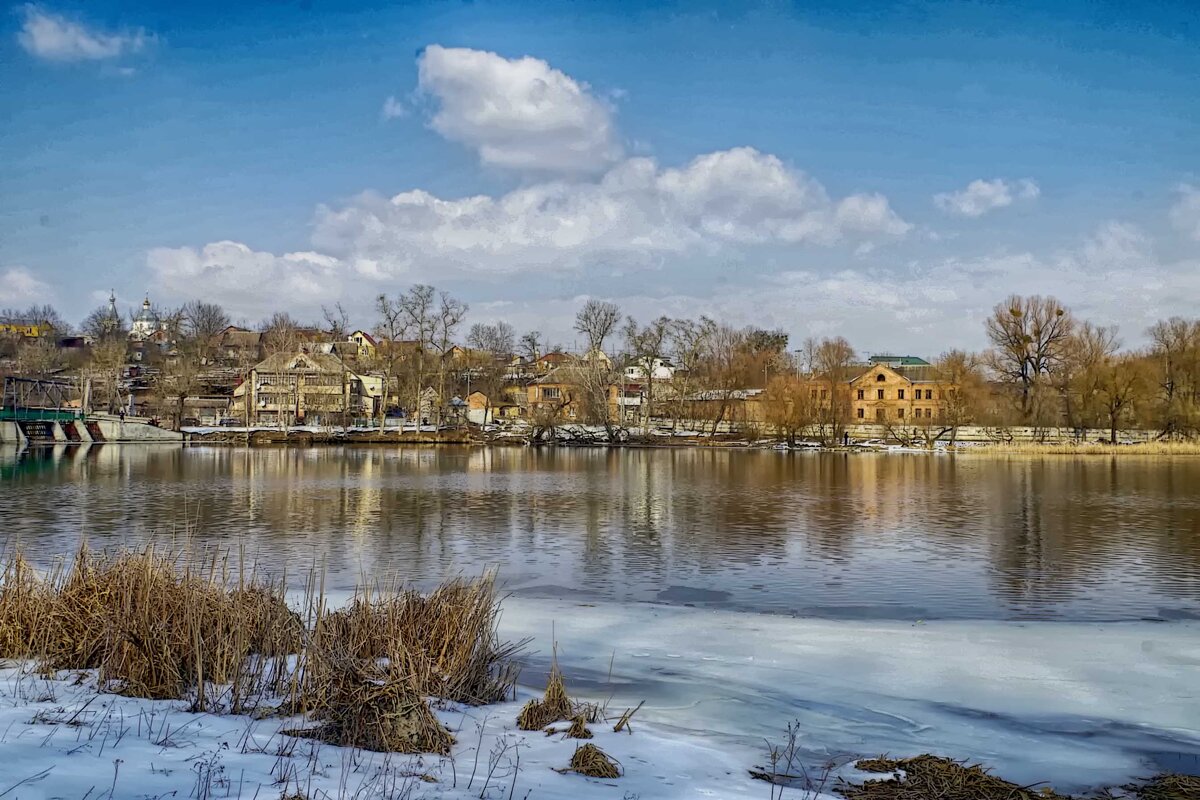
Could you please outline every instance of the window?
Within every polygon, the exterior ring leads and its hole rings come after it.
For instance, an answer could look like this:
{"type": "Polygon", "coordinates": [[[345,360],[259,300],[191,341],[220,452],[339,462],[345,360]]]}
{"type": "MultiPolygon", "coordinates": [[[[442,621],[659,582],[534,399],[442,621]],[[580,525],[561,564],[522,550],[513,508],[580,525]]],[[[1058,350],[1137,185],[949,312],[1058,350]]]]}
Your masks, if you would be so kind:
{"type": "Polygon", "coordinates": [[[886,391],[882,389],[878,389],[877,392],[877,399],[879,400],[883,400],[884,398],[884,391],[886,391]]]}
{"type": "Polygon", "coordinates": [[[828,397],[828,390],[821,390],[821,399],[825,401],[828,397]]]}
{"type": "Polygon", "coordinates": [[[884,409],[880,408],[876,410],[876,421],[883,422],[885,417],[885,413],[884,409]]]}
{"type": "Polygon", "coordinates": [[[858,408],[857,411],[857,418],[861,419],[865,417],[865,410],[862,408],[858,408]]]}
{"type": "Polygon", "coordinates": [[[886,380],[885,374],[881,373],[877,375],[876,380],[878,382],[882,382],[886,380]]]}
{"type": "Polygon", "coordinates": [[[925,417],[930,420],[933,416],[933,409],[929,408],[926,408],[925,413],[925,417]]]}
{"type": "Polygon", "coordinates": [[[901,400],[905,399],[905,390],[903,389],[899,389],[897,393],[897,397],[901,400]]]}
{"type": "Polygon", "coordinates": [[[897,408],[897,418],[903,419],[905,415],[905,409],[903,408],[897,408]]]}
{"type": "Polygon", "coordinates": [[[857,391],[857,400],[861,400],[865,399],[865,390],[861,389],[860,389],[858,390],[857,391]]]}
{"type": "Polygon", "coordinates": [[[560,389],[557,387],[542,387],[542,395],[544,399],[560,399],[560,389]]]}
{"type": "Polygon", "coordinates": [[[815,400],[816,398],[817,400],[818,393],[816,389],[812,389],[811,392],[811,399],[815,400]]]}
{"type": "Polygon", "coordinates": [[[929,389],[928,388],[925,392],[925,399],[930,400],[934,399],[933,398],[933,390],[929,389]]]}

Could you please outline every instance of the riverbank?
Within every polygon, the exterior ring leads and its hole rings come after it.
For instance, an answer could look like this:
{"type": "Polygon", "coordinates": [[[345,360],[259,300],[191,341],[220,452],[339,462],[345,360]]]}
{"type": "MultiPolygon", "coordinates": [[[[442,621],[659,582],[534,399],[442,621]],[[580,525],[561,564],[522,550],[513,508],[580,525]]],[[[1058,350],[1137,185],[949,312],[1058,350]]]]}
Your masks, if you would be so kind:
{"type": "MultiPolygon", "coordinates": [[[[321,595],[316,574],[285,596],[280,584],[231,582],[227,599],[259,610],[219,636],[198,633],[207,621],[200,613],[163,613],[164,596],[209,609],[229,608],[212,590],[227,561],[195,558],[188,591],[145,592],[144,575],[171,582],[152,562],[124,561],[116,584],[96,578],[109,572],[101,560],[83,577],[58,576],[74,609],[92,609],[87,635],[69,639],[99,643],[99,664],[78,661],[46,676],[12,663],[0,676],[0,789],[16,797],[164,797],[422,797],[468,798],[765,797],[770,788],[750,776],[767,765],[765,742],[779,742],[793,721],[798,760],[816,776],[831,759],[838,767],[830,776],[856,779],[853,760],[886,752],[898,758],[928,752],[985,762],[1021,785],[1047,780],[1059,792],[1079,792],[1200,763],[1200,699],[1188,675],[1200,661],[1200,629],[1195,624],[909,623],[832,622],[665,606],[505,598],[502,610],[484,583],[458,584],[421,596],[379,589],[321,595]],[[565,720],[553,735],[518,729],[520,712],[545,686],[555,650],[572,700],[602,708],[586,725],[594,743],[620,763],[620,778],[592,778],[564,771],[581,742],[564,736],[565,720]],[[396,664],[405,663],[404,680],[420,680],[432,717],[454,740],[423,740],[432,753],[382,753],[368,747],[381,721],[360,727],[397,682],[396,664]],[[385,670],[366,682],[319,681],[338,690],[305,693],[307,668],[327,676],[328,655],[313,659],[312,646],[346,657],[345,647],[320,645],[321,632],[362,648],[378,633],[424,619],[409,635],[387,639],[403,649],[358,649],[359,667],[385,670]],[[135,642],[168,642],[181,657],[171,661],[185,678],[178,696],[152,698],[145,666],[163,666],[161,647],[143,648],[135,642]],[[504,641],[533,640],[517,658],[524,668],[514,693],[479,706],[463,702],[482,688],[508,686],[504,641]],[[297,618],[313,638],[282,662],[253,657],[286,648],[297,618]],[[484,678],[473,658],[453,658],[434,671],[419,668],[437,653],[476,653],[492,654],[484,678]],[[251,651],[246,672],[219,673],[234,662],[207,649],[232,645],[251,651]],[[111,605],[88,603],[84,584],[107,586],[111,605]],[[612,730],[621,714],[644,700],[627,733],[612,730]],[[356,745],[332,737],[348,731],[369,734],[356,745]],[[324,624],[313,619],[315,597],[330,610],[324,624]],[[340,699],[355,699],[353,715],[333,713],[340,699]],[[297,615],[270,612],[284,598],[297,615]],[[437,624],[438,620],[487,620],[488,624],[437,624]],[[141,631],[138,637],[108,635],[117,630],[141,631]]],[[[0,632],[14,631],[14,585],[38,595],[9,565],[0,597],[0,632]]],[[[36,631],[42,654],[54,639],[43,627],[25,624],[21,630],[36,631]]],[[[418,700],[402,693],[396,713],[407,720],[418,700]]],[[[57,649],[60,666],[91,651],[57,649]]]]}

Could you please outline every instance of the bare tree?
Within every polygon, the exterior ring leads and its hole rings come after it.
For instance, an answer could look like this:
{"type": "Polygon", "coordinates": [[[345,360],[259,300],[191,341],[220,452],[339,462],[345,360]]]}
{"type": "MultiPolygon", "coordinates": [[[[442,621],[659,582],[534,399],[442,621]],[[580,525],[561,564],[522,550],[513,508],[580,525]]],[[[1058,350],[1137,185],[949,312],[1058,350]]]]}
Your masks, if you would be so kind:
{"type": "Polygon", "coordinates": [[[984,383],[980,370],[980,362],[978,356],[959,350],[952,350],[940,355],[934,366],[934,374],[937,386],[939,405],[937,422],[945,429],[939,436],[949,433],[949,442],[953,447],[960,427],[978,421],[985,392],[984,383]]]}
{"type": "Polygon", "coordinates": [[[298,351],[301,339],[299,323],[286,312],[277,312],[260,324],[260,330],[263,334],[262,341],[262,347],[265,354],[269,356],[276,353],[285,352],[289,353],[298,351]]]}
{"type": "Polygon", "coordinates": [[[1097,365],[1096,396],[1105,418],[1110,432],[1110,442],[1116,445],[1118,429],[1129,420],[1146,381],[1146,361],[1137,354],[1126,353],[1120,355],[1110,354],[1097,365]]]}
{"type": "Polygon", "coordinates": [[[796,375],[780,375],[771,379],[764,392],[763,399],[765,414],[764,422],[770,427],[775,435],[781,438],[790,446],[794,446],[805,431],[813,427],[818,422],[817,403],[812,399],[810,383],[796,375]]]}
{"type": "Polygon", "coordinates": [[[540,331],[532,330],[521,336],[519,343],[519,347],[520,353],[530,360],[537,360],[543,354],[542,349],[544,346],[543,337],[540,331]]]}
{"type": "Polygon", "coordinates": [[[586,337],[589,353],[598,351],[602,351],[605,340],[615,331],[620,319],[620,313],[618,307],[612,303],[590,298],[577,314],[574,329],[586,337]]]}
{"type": "Polygon", "coordinates": [[[1200,430],[1200,321],[1174,317],[1157,323],[1148,330],[1152,343],[1150,357],[1155,365],[1153,381],[1157,387],[1155,409],[1156,423],[1164,437],[1190,436],[1200,430]]]}
{"type": "Polygon", "coordinates": [[[110,305],[104,304],[93,310],[83,321],[80,327],[83,333],[96,341],[121,340],[126,339],[129,329],[122,317],[114,313],[110,305]]]}
{"type": "Polygon", "coordinates": [[[472,326],[467,337],[467,344],[471,347],[488,353],[496,357],[510,355],[515,351],[514,328],[508,322],[500,321],[493,324],[485,324],[477,323],[472,326]]]}
{"type": "Polygon", "coordinates": [[[835,444],[843,439],[850,414],[850,401],[849,382],[853,377],[856,354],[849,342],[841,337],[822,339],[815,348],[813,369],[814,379],[826,387],[818,402],[817,417],[825,444],[835,444]]]}
{"type": "Polygon", "coordinates": [[[1040,391],[1048,375],[1058,368],[1069,344],[1074,327],[1073,316],[1059,301],[1051,297],[1013,295],[998,305],[986,322],[986,331],[993,348],[987,355],[987,363],[1000,379],[1014,388],[1019,396],[1019,410],[1023,421],[1043,421],[1037,401],[1045,396],[1040,391]]]}
{"type": "Polygon", "coordinates": [[[438,305],[434,328],[434,344],[439,354],[439,403],[437,411],[437,423],[440,428],[442,421],[442,412],[446,405],[446,372],[454,337],[468,310],[468,306],[442,290],[438,297],[438,305]]]}
{"type": "Polygon", "coordinates": [[[475,350],[468,360],[468,377],[485,397],[484,423],[490,419],[491,411],[504,388],[509,360],[513,353],[515,344],[513,327],[505,321],[492,324],[473,324],[467,338],[468,345],[475,350]]]}
{"type": "Polygon", "coordinates": [[[644,428],[649,426],[653,404],[658,396],[655,390],[657,364],[666,358],[672,326],[671,320],[666,317],[660,317],[643,326],[639,326],[632,316],[627,318],[624,330],[625,342],[631,364],[639,368],[645,384],[645,390],[641,405],[641,424],[644,428]]]}
{"type": "Polygon", "coordinates": [[[322,306],[323,319],[330,334],[336,341],[344,340],[350,333],[349,315],[340,302],[331,307],[322,306]]]}
{"type": "Polygon", "coordinates": [[[699,387],[702,376],[702,366],[717,330],[717,324],[711,319],[703,316],[698,320],[679,319],[671,321],[668,335],[672,357],[677,369],[671,392],[671,412],[673,429],[677,429],[679,423],[690,411],[692,397],[699,387]]]}

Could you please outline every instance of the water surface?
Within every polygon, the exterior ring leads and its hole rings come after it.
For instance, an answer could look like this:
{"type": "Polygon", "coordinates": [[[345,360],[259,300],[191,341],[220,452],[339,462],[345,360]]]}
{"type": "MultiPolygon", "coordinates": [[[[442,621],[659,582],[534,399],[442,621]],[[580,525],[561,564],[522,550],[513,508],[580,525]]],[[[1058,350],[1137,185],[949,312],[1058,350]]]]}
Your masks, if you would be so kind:
{"type": "Polygon", "coordinates": [[[449,575],[499,567],[506,588],[520,595],[700,605],[838,619],[977,619],[1164,620],[1200,618],[1200,458],[992,457],[671,449],[394,448],[390,447],[240,448],[104,445],[0,451],[0,540],[16,541],[43,563],[74,549],[82,532],[95,547],[191,535],[199,542],[243,547],[262,564],[300,579],[315,557],[327,564],[330,586],[348,588],[364,575],[392,575],[425,584],[449,575]]]}

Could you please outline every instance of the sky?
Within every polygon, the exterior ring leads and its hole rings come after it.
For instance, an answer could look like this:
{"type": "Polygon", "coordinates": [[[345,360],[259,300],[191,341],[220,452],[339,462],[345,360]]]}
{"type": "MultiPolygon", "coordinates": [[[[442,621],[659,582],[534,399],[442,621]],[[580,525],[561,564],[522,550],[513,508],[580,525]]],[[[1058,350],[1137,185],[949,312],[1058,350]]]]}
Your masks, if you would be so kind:
{"type": "Polygon", "coordinates": [[[210,299],[251,325],[279,309],[311,321],[339,302],[358,326],[372,326],[374,298],[428,282],[469,303],[471,323],[504,319],[570,345],[574,312],[590,297],[609,299],[640,320],[706,314],[736,324],[783,328],[796,346],[807,336],[845,335],[863,354],[902,351],[922,355],[985,346],[982,319],[1009,293],[1052,295],[1097,324],[1117,325],[1130,347],[1157,318],[1196,315],[1200,289],[1200,15],[1194,2],[863,3],[677,3],[428,2],[341,4],[321,0],[191,4],[51,1],[0,7],[0,307],[47,302],[77,321],[115,290],[122,306],[210,299]]]}

